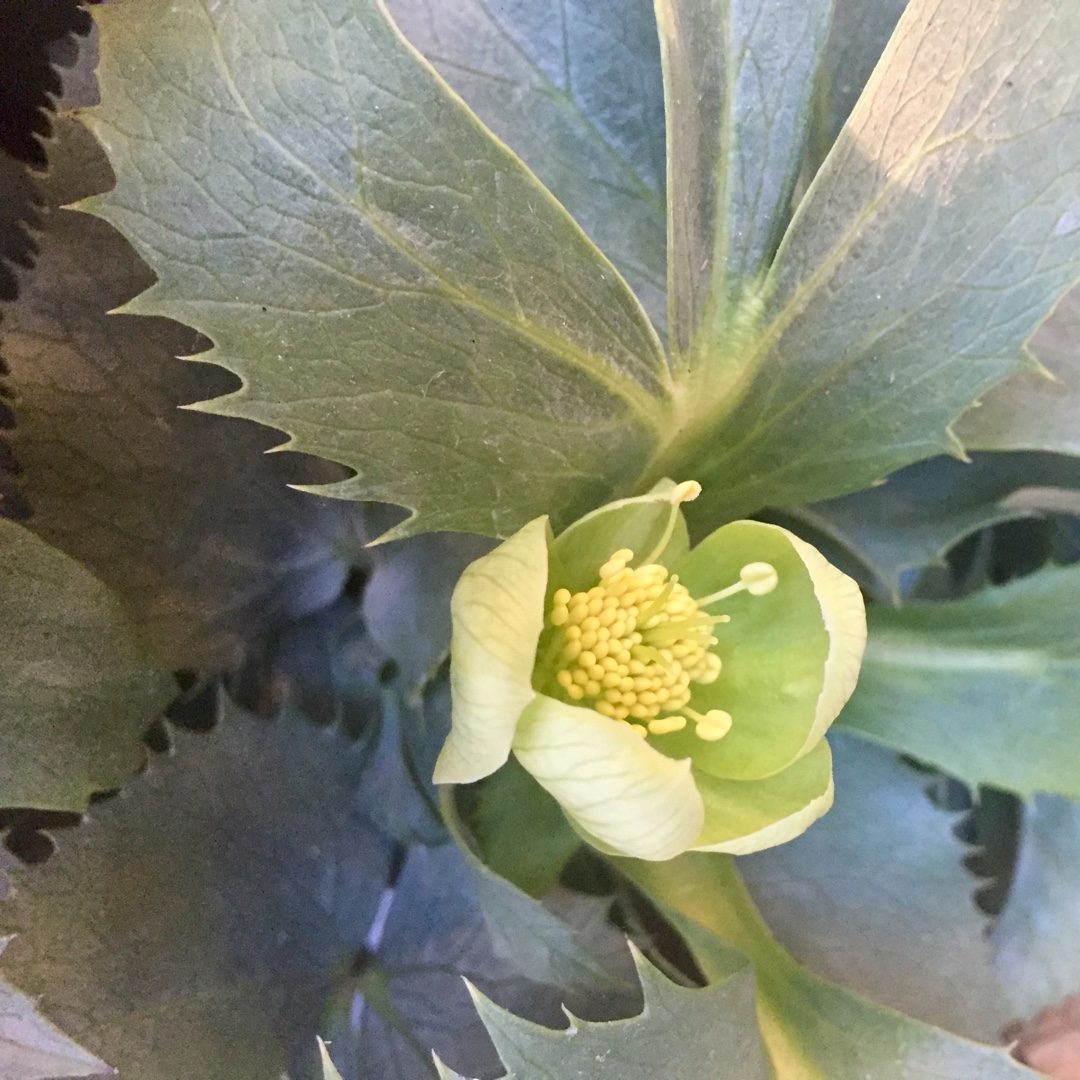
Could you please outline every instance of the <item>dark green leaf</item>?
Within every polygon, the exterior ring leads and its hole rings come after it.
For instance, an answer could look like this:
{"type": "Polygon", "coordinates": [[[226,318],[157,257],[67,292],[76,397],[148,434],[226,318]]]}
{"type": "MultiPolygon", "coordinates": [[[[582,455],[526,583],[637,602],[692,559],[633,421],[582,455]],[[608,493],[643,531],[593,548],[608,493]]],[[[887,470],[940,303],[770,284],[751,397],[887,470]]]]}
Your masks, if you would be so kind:
{"type": "Polygon", "coordinates": [[[757,978],[759,1011],[763,1036],[779,1080],[927,1080],[930,1076],[951,1080],[1021,1080],[1034,1075],[1011,1059],[1004,1049],[980,1046],[866,1001],[807,972],[774,942],[751,902],[729,858],[715,855],[690,853],[663,864],[618,860],[633,880],[670,913],[687,940],[702,971],[709,978],[727,971],[732,946],[751,958],[757,978]]]}
{"type": "Polygon", "coordinates": [[[531,897],[484,865],[470,847],[470,842],[453,804],[452,788],[444,789],[441,803],[444,819],[466,862],[496,953],[528,979],[561,987],[566,991],[586,990],[596,993],[621,989],[620,979],[609,971],[576,940],[573,928],[531,897]]]}
{"type": "Polygon", "coordinates": [[[172,677],[152,664],[117,598],[84,568],[19,525],[0,519],[0,805],[75,811],[84,810],[92,793],[123,784],[145,760],[140,733],[177,692],[172,677]]]}
{"type": "Polygon", "coordinates": [[[879,595],[897,604],[901,596],[901,576],[908,570],[943,564],[946,552],[967,535],[991,525],[1041,512],[1060,509],[1063,498],[1080,498],[1080,465],[1074,459],[1054,454],[1020,453],[1012,454],[977,454],[967,463],[946,456],[915,464],[889,477],[882,485],[836,499],[788,509],[779,524],[804,523],[857,559],[879,595]]]}
{"type": "Polygon", "coordinates": [[[1007,904],[991,936],[996,950],[996,968],[1017,1016],[1028,1019],[1044,1008],[1057,1005],[1080,988],[1080,806],[1060,798],[1039,796],[1025,807],[1021,846],[1007,904]]]}
{"type": "MultiPolygon", "coordinates": [[[[967,412],[956,425],[957,435],[966,448],[998,450],[1041,449],[1080,455],[1080,290],[1074,290],[1065,296],[1046,322],[1039,328],[1030,341],[1030,350],[1045,367],[1045,371],[1024,373],[1012,376],[986,394],[978,407],[967,412]]],[[[1074,213],[1080,226],[1080,208],[1079,204],[1074,213]]]]}
{"type": "MultiPolygon", "coordinates": [[[[112,1076],[115,1072],[109,1065],[83,1050],[38,1014],[33,1001],[9,986],[0,978],[0,1076],[5,1080],[47,1080],[58,1077],[112,1076]]],[[[11,939],[0,937],[0,954],[11,939]]]]}
{"type": "Polygon", "coordinates": [[[4,971],[14,984],[38,1000],[41,1012],[125,1075],[150,1080],[202,1077],[261,1080],[281,1075],[296,1047],[310,1045],[319,1011],[332,980],[353,961],[377,907],[388,868],[387,845],[351,806],[363,761],[338,732],[284,719],[267,724],[232,709],[211,735],[179,736],[175,759],[158,758],[122,793],[92,808],[84,824],[60,837],[58,850],[45,864],[11,871],[14,887],[0,907],[0,924],[18,935],[4,956],[4,971]]]}
{"type": "MultiPolygon", "coordinates": [[[[333,1023],[323,1025],[336,1064],[345,1076],[397,1080],[420,1080],[433,1074],[429,1047],[468,1075],[493,1076],[499,1062],[466,990],[463,976],[505,1007],[536,1022],[553,1025],[561,1018],[559,1002],[567,999],[567,988],[535,983],[521,976],[519,964],[506,956],[501,943],[491,937],[472,884],[475,878],[454,844],[438,849],[413,848],[395,888],[386,895],[390,902],[382,927],[378,918],[369,937],[369,959],[356,978],[346,980],[338,992],[333,1023]]],[[[597,996],[595,981],[586,993],[581,987],[568,990],[573,1007],[588,1009],[590,1014],[629,1007],[626,994],[597,996]]],[[[623,954],[627,953],[621,935],[608,926],[607,937],[616,937],[623,954]]],[[[527,942],[525,928],[519,942],[527,942]]]]}
{"type": "Polygon", "coordinates": [[[1071,44],[1080,37],[1080,8],[1069,0],[1037,0],[1019,7],[1010,0],[991,0],[973,9],[968,0],[912,0],[880,65],[795,216],[771,269],[760,337],[747,343],[723,370],[724,390],[689,397],[687,422],[654,466],[655,475],[692,473],[706,488],[694,509],[700,520],[736,517],[762,507],[827,498],[866,486],[905,464],[959,448],[946,428],[987,386],[1031,364],[1021,349],[1024,341],[1080,271],[1080,228],[1075,179],[1080,166],[1080,96],[1071,44]]]}
{"type": "MultiPolygon", "coordinates": [[[[181,410],[180,406],[226,388],[229,377],[208,366],[180,362],[173,357],[201,347],[193,332],[164,320],[105,314],[150,284],[154,276],[119,235],[103,221],[67,210],[49,214],[37,267],[6,316],[4,351],[18,398],[18,456],[24,473],[23,491],[35,512],[30,526],[46,540],[93,569],[126,603],[164,661],[171,667],[217,667],[237,662],[248,644],[282,616],[297,616],[332,600],[363,540],[363,519],[356,508],[288,490],[286,480],[311,480],[327,472],[264,454],[276,440],[253,425],[181,410]]],[[[58,122],[57,139],[50,147],[51,172],[45,192],[50,207],[109,186],[109,167],[90,135],[73,120],[58,122]]]]}
{"type": "Polygon", "coordinates": [[[972,895],[978,883],[960,864],[971,851],[951,833],[957,819],[935,808],[925,793],[926,777],[901,764],[893,754],[852,737],[831,736],[837,803],[822,820],[789,844],[736,861],[754,899],[779,942],[814,973],[908,1015],[972,1038],[993,1042],[1012,1015],[992,967],[986,918],[977,910],[972,895]]]}
{"type": "Polygon", "coordinates": [[[1075,616],[1080,599],[1080,567],[1046,569],[998,588],[990,588],[958,602],[915,604],[898,611],[878,605],[868,611],[869,637],[859,684],[837,723],[935,765],[972,786],[991,784],[1026,796],[1040,791],[1080,799],[1080,655],[1080,627],[1075,616]]]}
{"type": "Polygon", "coordinates": [[[470,105],[489,128],[515,150],[626,277],[658,328],[667,323],[664,112],[659,46],[652,0],[526,0],[390,0],[388,7],[404,33],[470,105]]]}
{"type": "Polygon", "coordinates": [[[663,424],[670,379],[659,342],[641,307],[615,270],[521,163],[491,136],[399,35],[375,0],[240,0],[208,9],[200,0],[148,0],[119,9],[101,8],[103,106],[93,123],[119,175],[116,190],[90,204],[130,236],[159,279],[126,310],[178,318],[210,336],[217,347],[205,357],[240,374],[244,389],[201,408],[271,424],[290,433],[289,446],[347,464],[360,474],[324,492],[404,504],[416,513],[397,533],[450,529],[505,535],[545,509],[564,522],[638,476],[663,424]]]}
{"type": "Polygon", "coordinates": [[[364,589],[363,612],[371,637],[396,664],[402,685],[407,692],[413,692],[428,682],[448,656],[451,636],[450,599],[458,578],[467,565],[490,550],[491,542],[475,536],[442,533],[420,536],[381,546],[376,551],[376,565],[364,589]]]}
{"type": "Polygon", "coordinates": [[[656,7],[662,47],[667,106],[669,213],[669,290],[671,347],[677,366],[730,366],[740,330],[757,315],[760,305],[759,287],[789,219],[792,192],[800,169],[813,88],[828,29],[832,0],[781,0],[766,7],[752,0],[658,0],[656,7]],[[745,299],[747,311],[737,310],[745,299]]]}
{"type": "Polygon", "coordinates": [[[553,886],[567,863],[582,844],[581,838],[569,825],[559,805],[511,755],[506,764],[484,782],[477,797],[476,811],[472,817],[473,829],[486,864],[499,875],[533,897],[541,897],[553,886]]]}

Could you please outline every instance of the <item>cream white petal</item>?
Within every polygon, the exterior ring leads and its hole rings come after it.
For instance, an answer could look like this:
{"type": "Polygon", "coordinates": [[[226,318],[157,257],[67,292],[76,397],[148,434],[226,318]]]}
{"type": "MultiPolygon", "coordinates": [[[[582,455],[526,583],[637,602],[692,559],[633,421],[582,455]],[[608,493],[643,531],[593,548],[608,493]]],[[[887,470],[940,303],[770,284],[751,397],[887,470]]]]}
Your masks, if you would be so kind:
{"type": "Polygon", "coordinates": [[[570,705],[539,694],[521,717],[512,748],[523,767],[557,800],[574,825],[612,852],[647,860],[669,859],[689,848],[701,833],[704,815],[703,804],[692,777],[690,761],[669,758],[656,751],[626,725],[586,708],[570,705]]]}
{"type": "Polygon", "coordinates": [[[489,775],[507,761],[519,716],[535,696],[531,682],[539,636],[542,632],[548,567],[547,517],[532,521],[484,557],[471,564],[461,576],[451,601],[453,630],[451,650],[452,729],[435,765],[435,783],[468,783],[489,775]]]}
{"type": "Polygon", "coordinates": [[[791,542],[810,574],[829,638],[829,649],[825,664],[824,681],[816,706],[814,721],[800,753],[805,754],[820,741],[853,692],[858,679],[867,636],[865,606],[858,584],[833,565],[812,546],[790,533],[791,542]]]}

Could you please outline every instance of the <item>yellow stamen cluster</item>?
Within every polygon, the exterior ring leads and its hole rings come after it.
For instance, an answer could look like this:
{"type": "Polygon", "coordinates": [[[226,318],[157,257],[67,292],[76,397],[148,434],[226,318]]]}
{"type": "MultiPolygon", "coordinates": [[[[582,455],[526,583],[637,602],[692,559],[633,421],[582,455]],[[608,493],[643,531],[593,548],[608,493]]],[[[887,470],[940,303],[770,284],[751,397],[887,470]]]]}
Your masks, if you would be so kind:
{"type": "Polygon", "coordinates": [[[731,715],[716,709],[703,715],[689,708],[691,683],[706,684],[716,681],[721,669],[721,659],[708,649],[718,641],[712,634],[713,625],[729,617],[707,615],[684,586],[661,565],[652,563],[631,569],[632,550],[617,550],[599,570],[599,584],[572,595],[565,587],[555,592],[549,622],[560,631],[562,646],[556,680],[569,699],[591,707],[615,720],[629,723],[640,736],[666,734],[680,730],[693,719],[697,736],[710,741],[724,737],[731,725],[731,715]]]}

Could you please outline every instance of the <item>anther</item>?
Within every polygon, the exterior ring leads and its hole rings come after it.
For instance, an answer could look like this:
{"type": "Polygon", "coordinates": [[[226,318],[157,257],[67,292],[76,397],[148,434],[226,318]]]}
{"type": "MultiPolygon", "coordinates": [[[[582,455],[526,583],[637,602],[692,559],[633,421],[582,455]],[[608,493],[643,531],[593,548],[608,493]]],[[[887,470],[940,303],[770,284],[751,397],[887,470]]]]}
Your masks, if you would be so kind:
{"type": "Polygon", "coordinates": [[[666,717],[658,718],[651,720],[648,725],[648,731],[654,735],[661,735],[676,732],[683,729],[686,725],[687,721],[685,717],[680,715],[672,715],[666,717]]]}
{"type": "Polygon", "coordinates": [[[682,713],[695,722],[695,734],[700,738],[706,741],[717,741],[721,739],[730,731],[733,721],[731,715],[723,710],[716,709],[710,710],[704,715],[689,708],[682,708],[682,713]]]}
{"type": "Polygon", "coordinates": [[[698,607],[704,607],[745,590],[755,597],[771,593],[778,583],[778,573],[772,565],[764,562],[756,562],[744,565],[740,571],[740,578],[739,582],[703,598],[697,599],[698,607]]]}

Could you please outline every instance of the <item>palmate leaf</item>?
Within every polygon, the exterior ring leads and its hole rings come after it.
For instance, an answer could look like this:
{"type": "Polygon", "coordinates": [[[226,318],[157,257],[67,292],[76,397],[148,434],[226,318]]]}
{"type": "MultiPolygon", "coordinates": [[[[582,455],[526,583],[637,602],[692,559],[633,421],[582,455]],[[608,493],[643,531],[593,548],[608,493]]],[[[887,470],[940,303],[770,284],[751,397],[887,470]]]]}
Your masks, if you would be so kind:
{"type": "Polygon", "coordinates": [[[778,1080],[926,1080],[927,1076],[956,1080],[1021,1080],[1035,1075],[1012,1060],[1004,1049],[981,1046],[874,1004],[807,972],[774,942],[752,903],[729,857],[694,852],[662,864],[619,860],[619,866],[668,914],[685,937],[702,972],[709,978],[726,975],[733,947],[752,959],[757,982],[758,1012],[762,1033],[778,1080]]]}
{"type": "Polygon", "coordinates": [[[389,0],[387,7],[404,33],[497,136],[510,146],[569,211],[626,278],[658,328],[667,321],[664,110],[659,44],[652,0],[526,0],[389,0]]]}
{"type": "Polygon", "coordinates": [[[1043,1009],[1060,1004],[1067,996],[1080,992],[1080,806],[1057,797],[1040,796],[1025,806],[1021,845],[1006,906],[992,934],[997,972],[1017,1016],[1028,1019],[1043,1009]]]}
{"type": "Polygon", "coordinates": [[[699,377],[703,392],[689,393],[680,436],[659,456],[651,477],[680,471],[675,463],[691,460],[706,492],[691,510],[702,520],[739,516],[763,506],[825,498],[866,486],[907,463],[958,448],[946,427],[986,386],[1032,364],[1021,349],[1024,341],[1080,271],[1080,231],[1075,226],[1075,176],[1080,164],[1080,96],[1070,52],[1080,33],[1080,9],[1067,0],[1040,0],[1022,7],[1008,0],[972,6],[964,0],[912,0],[867,88],[794,216],[765,284],[759,333],[747,336],[731,355],[729,340],[718,340],[699,377]]]}
{"type": "Polygon", "coordinates": [[[949,604],[913,604],[899,611],[876,605],[868,611],[869,639],[858,685],[838,724],[932,764],[973,786],[988,784],[1024,795],[1042,792],[1080,799],[1080,696],[1080,632],[1075,615],[1080,598],[1080,567],[1052,568],[949,604]]]}
{"type": "MultiPolygon", "coordinates": [[[[458,848],[450,843],[438,849],[412,848],[400,878],[387,893],[386,917],[377,933],[370,933],[365,962],[340,984],[325,1011],[321,1027],[336,1065],[348,1080],[426,1080],[432,1073],[431,1049],[456,1068],[471,1075],[493,1076],[499,1059],[475,1011],[465,980],[504,1007],[551,1027],[562,1021],[561,1001],[593,1018],[624,1014],[635,1006],[634,993],[603,994],[594,979],[571,986],[558,980],[569,971],[564,959],[562,972],[553,964],[535,965],[545,943],[530,943],[533,973],[554,981],[537,982],[520,974],[529,963],[509,958],[489,930],[480,895],[471,887],[475,878],[458,848]]],[[[606,953],[613,942],[621,952],[618,961],[634,979],[624,938],[608,923],[590,942],[606,953]]],[[[574,902],[567,912],[577,922],[574,902]]],[[[519,943],[528,932],[523,926],[519,943]]]]}
{"type": "MultiPolygon", "coordinates": [[[[474,1001],[508,1071],[503,1080],[567,1080],[587,1077],[594,1080],[695,1080],[708,1075],[737,1077],[741,1080],[770,1080],[772,1075],[756,1025],[753,974],[743,957],[729,952],[724,958],[726,967],[706,989],[689,989],[672,983],[639,955],[635,955],[644,998],[643,1012],[629,1019],[600,1023],[585,1022],[568,1013],[569,1026],[561,1030],[546,1029],[514,1016],[474,990],[474,1001]]],[[[459,1075],[444,1068],[440,1074],[453,1080],[459,1075]]]]}
{"type": "Polygon", "coordinates": [[[160,278],[126,310],[171,315],[209,335],[217,345],[206,357],[241,374],[245,388],[203,408],[273,424],[291,433],[291,446],[345,463],[361,473],[331,493],[400,503],[420,515],[398,533],[427,528],[506,533],[544,509],[564,521],[635,480],[657,438],[670,382],[657,335],[623,280],[543,187],[482,127],[398,34],[378,0],[236,0],[209,9],[197,0],[153,0],[101,11],[103,109],[93,124],[118,172],[117,189],[90,204],[130,237],[160,278]]]}
{"type": "Polygon", "coordinates": [[[992,966],[993,951],[986,938],[987,922],[973,901],[977,881],[961,864],[972,851],[952,835],[957,816],[937,810],[924,791],[928,778],[898,761],[895,755],[855,737],[831,735],[837,802],[822,820],[789,844],[736,860],[752,896],[779,943],[817,975],[905,1014],[968,1037],[993,1042],[1015,1014],[992,966]]]}
{"type": "MultiPolygon", "coordinates": [[[[266,0],[236,0],[208,11],[191,1],[169,7],[104,12],[106,101],[96,124],[119,173],[118,189],[93,205],[132,237],[161,279],[128,310],[172,314],[216,340],[211,358],[242,374],[245,388],[205,408],[255,418],[289,432],[293,444],[360,470],[331,493],[396,501],[415,512],[401,531],[451,527],[503,535],[541,509],[561,520],[610,493],[691,471],[707,485],[699,520],[853,490],[912,460],[952,447],[945,427],[978,393],[1022,364],[1022,342],[1078,270],[1078,239],[1068,228],[1072,171],[1080,157],[1065,46],[1080,16],[1061,0],[1041,0],[1021,14],[999,0],[973,18],[961,0],[912,4],[883,63],[798,212],[764,281],[757,287],[782,228],[825,28],[815,15],[798,41],[736,12],[721,41],[705,0],[662,9],[669,84],[707,91],[674,103],[667,127],[674,154],[715,187],[672,197],[672,252],[677,310],[687,309],[694,337],[695,378],[674,387],[647,319],[617,275],[537,182],[482,129],[394,32],[375,0],[331,0],[259,14],[266,0]],[[687,29],[713,26],[707,41],[728,50],[721,69],[692,71],[704,46],[687,29]],[[766,128],[755,127],[753,103],[784,95],[766,128]],[[716,117],[740,129],[741,139],[724,141],[716,117]],[[711,252],[704,271],[689,253],[711,252]]],[[[499,7],[492,17],[505,38],[541,32],[524,14],[499,7]]],[[[533,65],[564,53],[526,49],[533,65]]]]}
{"type": "Polygon", "coordinates": [[[83,567],[18,524],[0,519],[0,805],[81,812],[93,793],[123,784],[144,762],[141,732],[177,692],[172,677],[149,660],[132,624],[116,597],[83,567]]]}

